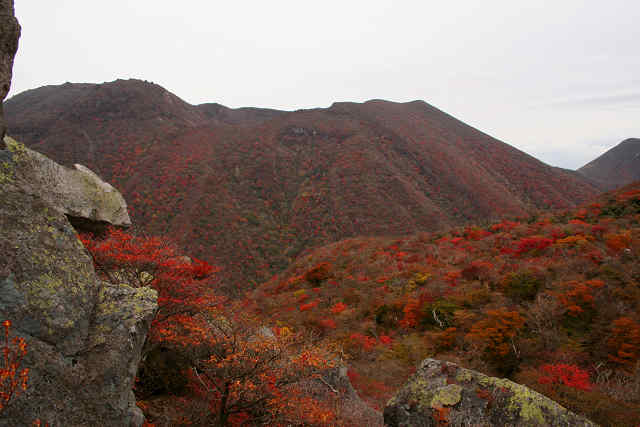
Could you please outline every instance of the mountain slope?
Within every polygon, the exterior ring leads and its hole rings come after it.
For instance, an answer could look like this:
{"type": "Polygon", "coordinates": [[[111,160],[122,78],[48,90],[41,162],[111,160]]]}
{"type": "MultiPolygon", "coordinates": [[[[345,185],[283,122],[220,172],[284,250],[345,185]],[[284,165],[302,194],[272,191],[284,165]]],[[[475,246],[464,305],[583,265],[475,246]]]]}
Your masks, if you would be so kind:
{"type": "MultiPolygon", "coordinates": [[[[499,223],[456,227],[435,232],[397,236],[351,238],[320,247],[296,259],[286,270],[259,286],[251,296],[266,317],[293,330],[312,330],[323,347],[336,349],[350,365],[350,377],[360,396],[381,408],[425,356],[449,361],[492,375],[506,377],[541,392],[571,410],[585,415],[604,426],[636,426],[640,415],[640,389],[632,387],[640,357],[640,181],[572,210],[542,213],[529,221],[503,220],[499,223]],[[549,378],[551,372],[565,376],[563,383],[549,378]]],[[[491,402],[491,394],[479,392],[478,396],[491,402]]]]}
{"type": "Polygon", "coordinates": [[[505,215],[527,215],[532,209],[570,207],[591,197],[598,191],[579,176],[549,166],[516,149],[474,129],[422,101],[401,104],[377,100],[364,103],[336,103],[329,108],[287,112],[263,109],[230,109],[218,104],[191,106],[157,85],[137,80],[119,81],[98,85],[74,84],[44,87],[19,94],[4,104],[10,134],[62,163],[83,163],[120,188],[131,206],[134,221],[149,232],[173,235],[191,253],[221,266],[230,282],[262,281],[283,268],[304,249],[358,235],[395,235],[433,229],[505,215]]]}
{"type": "Polygon", "coordinates": [[[609,190],[624,186],[640,179],[640,139],[636,138],[630,138],[623,141],[594,160],[577,170],[582,174],[593,181],[604,189],[609,190]]]}

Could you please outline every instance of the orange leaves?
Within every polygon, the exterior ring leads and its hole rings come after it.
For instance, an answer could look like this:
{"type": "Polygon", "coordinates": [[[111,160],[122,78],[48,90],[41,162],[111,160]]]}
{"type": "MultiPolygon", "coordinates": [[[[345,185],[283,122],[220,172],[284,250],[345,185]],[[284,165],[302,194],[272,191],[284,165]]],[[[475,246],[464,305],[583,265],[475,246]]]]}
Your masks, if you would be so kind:
{"type": "Polygon", "coordinates": [[[571,281],[564,283],[566,291],[557,295],[560,301],[566,309],[569,316],[577,317],[587,309],[589,308],[593,308],[594,300],[594,292],[604,286],[603,280],[593,279],[592,280],[582,281],[571,281]]]}
{"type": "Polygon", "coordinates": [[[631,243],[631,230],[627,230],[616,233],[609,233],[604,236],[605,242],[607,246],[610,250],[614,252],[618,252],[629,247],[631,243]]]}
{"type": "Polygon", "coordinates": [[[476,323],[467,335],[467,339],[479,343],[489,355],[499,358],[507,355],[512,351],[513,340],[524,325],[524,320],[518,312],[504,309],[499,309],[495,310],[488,310],[486,318],[476,323]]]}
{"type": "Polygon", "coordinates": [[[4,342],[0,348],[2,352],[2,359],[0,363],[0,414],[12,398],[27,389],[27,385],[29,368],[21,368],[22,361],[27,352],[26,341],[22,338],[17,338],[9,339],[9,333],[11,325],[11,320],[5,320],[2,324],[4,328],[4,342]]]}
{"type": "Polygon", "coordinates": [[[607,343],[610,350],[609,359],[628,368],[634,368],[640,357],[640,324],[629,317],[622,317],[614,320],[611,336],[607,343]]]}
{"type": "Polygon", "coordinates": [[[410,298],[403,309],[404,317],[400,321],[400,325],[408,328],[417,326],[421,304],[420,300],[417,298],[410,298]]]}

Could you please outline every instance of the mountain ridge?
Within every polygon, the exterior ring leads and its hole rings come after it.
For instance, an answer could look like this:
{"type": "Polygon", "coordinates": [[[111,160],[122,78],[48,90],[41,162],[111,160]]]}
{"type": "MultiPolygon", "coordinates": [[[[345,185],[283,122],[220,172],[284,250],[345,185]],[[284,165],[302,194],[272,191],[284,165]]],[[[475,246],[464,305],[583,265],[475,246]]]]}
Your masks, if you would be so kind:
{"type": "Polygon", "coordinates": [[[612,190],[631,183],[640,179],[640,138],[627,138],[614,147],[610,149],[600,156],[578,169],[578,172],[595,182],[602,188],[606,190],[612,190]]]}
{"type": "Polygon", "coordinates": [[[144,224],[144,231],[155,234],[165,233],[177,239],[189,253],[223,266],[230,282],[264,281],[283,268],[304,249],[359,235],[396,235],[436,229],[505,215],[524,216],[537,209],[571,207],[593,196],[599,191],[580,176],[548,166],[531,156],[480,131],[421,100],[404,103],[372,100],[363,103],[337,102],[326,108],[307,109],[288,112],[247,107],[234,110],[215,103],[192,106],[158,85],[138,80],[119,80],[103,84],[67,84],[28,91],[5,102],[6,117],[11,135],[63,164],[82,163],[122,190],[130,204],[134,223],[144,224]]]}

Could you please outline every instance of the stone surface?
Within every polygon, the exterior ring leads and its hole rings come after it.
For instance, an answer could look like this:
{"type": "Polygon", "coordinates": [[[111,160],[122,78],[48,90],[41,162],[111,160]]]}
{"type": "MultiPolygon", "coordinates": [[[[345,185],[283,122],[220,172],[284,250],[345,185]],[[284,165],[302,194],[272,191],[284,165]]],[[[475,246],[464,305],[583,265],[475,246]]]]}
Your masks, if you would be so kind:
{"type": "Polygon", "coordinates": [[[505,379],[490,377],[475,371],[469,370],[452,363],[431,359],[425,359],[418,370],[387,404],[384,411],[384,424],[391,427],[410,426],[437,426],[442,425],[463,426],[597,426],[590,421],[569,411],[550,399],[526,387],[505,379]]]}
{"type": "Polygon", "coordinates": [[[101,281],[95,272],[91,258],[77,237],[76,232],[65,214],[77,215],[88,222],[110,220],[120,224],[128,219],[122,197],[107,184],[101,182],[91,173],[81,169],[70,171],[8,138],[7,149],[0,149],[0,281],[0,320],[9,319],[13,322],[12,334],[26,338],[29,351],[22,365],[30,369],[27,391],[12,401],[0,417],[0,426],[30,425],[37,418],[56,426],[117,426],[140,425],[142,419],[131,391],[144,342],[157,307],[157,292],[148,288],[132,288],[124,284],[112,284],[101,281]],[[76,198],[69,189],[75,189],[81,193],[76,198]]]}
{"type": "Polygon", "coordinates": [[[21,28],[15,16],[13,0],[0,0],[0,138],[4,137],[6,129],[2,109],[2,103],[9,91],[12,77],[12,69],[15,55],[17,51],[21,28]]]}
{"type": "Polygon", "coordinates": [[[4,143],[11,156],[11,171],[7,163],[4,168],[5,174],[11,174],[15,182],[26,192],[38,196],[55,209],[71,217],[72,221],[97,224],[110,224],[118,226],[130,226],[131,222],[123,195],[109,184],[103,181],[94,173],[86,167],[76,164],[74,169],[69,169],[58,164],[47,157],[26,147],[6,135],[4,143]]]}

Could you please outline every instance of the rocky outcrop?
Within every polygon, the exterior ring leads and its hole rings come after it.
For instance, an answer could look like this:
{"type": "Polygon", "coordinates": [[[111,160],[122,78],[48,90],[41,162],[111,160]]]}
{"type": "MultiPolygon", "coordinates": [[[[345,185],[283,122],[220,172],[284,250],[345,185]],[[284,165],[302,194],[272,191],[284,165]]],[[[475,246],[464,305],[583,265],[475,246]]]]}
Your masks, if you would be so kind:
{"type": "Polygon", "coordinates": [[[309,385],[305,388],[314,398],[321,402],[331,403],[330,406],[334,407],[338,418],[346,422],[346,425],[359,425],[371,427],[383,426],[382,414],[371,407],[364,401],[360,397],[352,385],[347,374],[348,368],[340,362],[336,362],[336,366],[328,369],[321,373],[319,377],[310,381],[309,385]]]}
{"type": "Polygon", "coordinates": [[[466,426],[597,426],[590,421],[569,411],[550,399],[526,387],[505,379],[490,377],[475,371],[469,370],[452,363],[431,359],[425,359],[416,373],[407,383],[387,404],[384,411],[385,425],[393,427],[400,426],[437,426],[441,425],[466,426]]]}
{"type": "Polygon", "coordinates": [[[4,137],[6,128],[2,112],[2,103],[9,91],[12,77],[12,69],[15,55],[17,51],[21,29],[14,13],[14,9],[13,0],[0,0],[0,138],[4,137]]]}
{"type": "Polygon", "coordinates": [[[129,223],[123,196],[87,169],[68,170],[14,141],[6,138],[6,149],[0,149],[0,282],[0,320],[9,319],[13,322],[12,334],[27,339],[28,353],[22,365],[30,370],[27,390],[12,402],[0,415],[0,426],[30,425],[37,418],[56,426],[119,426],[140,425],[144,418],[137,407],[131,391],[144,342],[157,306],[157,292],[148,288],[132,288],[125,284],[112,284],[101,281],[95,272],[91,258],[79,240],[67,216],[76,216],[89,223],[97,221],[125,225],[129,223]]]}
{"type": "Polygon", "coordinates": [[[109,184],[103,181],[93,172],[84,166],[76,164],[74,169],[69,169],[58,164],[47,157],[26,147],[9,137],[4,138],[6,147],[12,154],[13,167],[11,171],[16,181],[20,183],[20,188],[30,194],[38,196],[59,212],[66,214],[71,220],[79,223],[108,224],[119,226],[127,226],[131,225],[126,203],[122,195],[109,184]]]}

